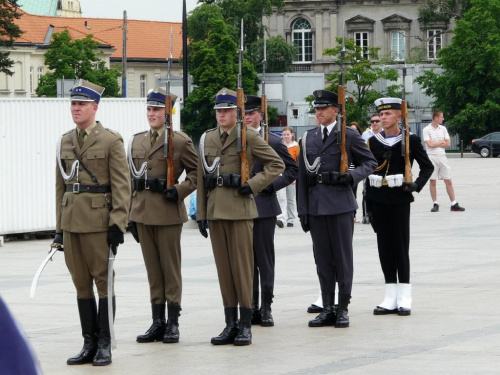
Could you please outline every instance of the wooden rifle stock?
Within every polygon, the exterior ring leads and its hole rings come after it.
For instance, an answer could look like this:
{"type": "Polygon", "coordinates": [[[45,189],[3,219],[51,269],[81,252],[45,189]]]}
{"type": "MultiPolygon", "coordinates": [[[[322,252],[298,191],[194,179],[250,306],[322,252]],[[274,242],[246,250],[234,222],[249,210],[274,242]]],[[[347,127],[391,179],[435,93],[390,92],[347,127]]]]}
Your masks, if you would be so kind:
{"type": "Polygon", "coordinates": [[[167,170],[167,188],[171,187],[175,185],[175,173],[173,161],[173,143],[174,131],[172,121],[172,100],[171,95],[166,95],[166,103],[165,123],[166,127],[165,132],[165,136],[168,140],[167,145],[168,143],[167,149],[165,151],[167,170]]]}
{"type": "Polygon", "coordinates": [[[249,166],[247,156],[246,126],[245,121],[243,117],[245,113],[244,100],[245,102],[243,88],[237,88],[237,126],[240,126],[241,134],[241,142],[239,154],[240,154],[241,166],[241,185],[245,184],[250,178],[249,166]]]}
{"type": "Polygon", "coordinates": [[[410,142],[409,138],[410,134],[409,130],[408,121],[407,102],[403,100],[402,103],[401,113],[403,121],[405,140],[405,153],[404,157],[405,163],[405,182],[409,183],[413,181],[411,164],[410,159],[410,142]]]}
{"type": "Polygon", "coordinates": [[[338,125],[341,129],[340,152],[341,150],[340,170],[339,168],[340,173],[345,173],[349,171],[348,158],[346,148],[346,122],[345,99],[345,92],[343,86],[339,86],[338,91],[338,103],[340,108],[341,114],[342,123],[338,125]]]}
{"type": "Polygon", "coordinates": [[[267,97],[264,93],[261,97],[262,122],[261,127],[263,127],[264,133],[264,139],[268,144],[269,142],[269,135],[268,116],[267,97]]]}

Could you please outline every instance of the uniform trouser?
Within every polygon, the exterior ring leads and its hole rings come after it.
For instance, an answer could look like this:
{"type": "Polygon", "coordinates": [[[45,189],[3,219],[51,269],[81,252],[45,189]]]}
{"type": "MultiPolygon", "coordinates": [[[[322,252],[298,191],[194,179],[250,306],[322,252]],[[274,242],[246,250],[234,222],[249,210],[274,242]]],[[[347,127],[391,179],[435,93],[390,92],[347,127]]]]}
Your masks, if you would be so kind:
{"type": "Polygon", "coordinates": [[[277,196],[280,206],[282,213],[278,215],[277,219],[285,223],[285,211],[287,216],[286,220],[287,223],[293,223],[295,218],[296,206],[296,184],[291,184],[277,191],[277,196]]]}
{"type": "Polygon", "coordinates": [[[339,287],[339,293],[350,294],[352,289],[353,271],[353,252],[352,243],[354,226],[353,211],[336,215],[318,216],[309,215],[309,223],[311,235],[313,243],[313,249],[322,293],[335,293],[335,283],[337,280],[339,287]]]}
{"type": "Polygon", "coordinates": [[[260,277],[261,292],[272,293],[274,286],[275,264],[275,254],[274,243],[275,225],[276,217],[273,217],[254,219],[253,236],[254,264],[253,291],[259,291],[259,275],[260,277]]]}
{"type": "Polygon", "coordinates": [[[409,253],[410,231],[410,203],[398,204],[382,204],[371,201],[369,202],[373,217],[373,225],[377,235],[378,250],[380,262],[386,283],[397,283],[399,278],[400,283],[410,283],[410,266],[409,253]]]}
{"type": "Polygon", "coordinates": [[[165,226],[155,225],[145,225],[137,222],[137,228],[144,260],[146,268],[150,290],[150,299],[152,304],[177,304],[181,305],[182,287],[181,264],[181,247],[180,243],[182,228],[182,224],[165,226]]]}
{"type": "Polygon", "coordinates": [[[63,240],[65,261],[70,273],[77,292],[77,298],[82,299],[87,299],[94,298],[93,282],[95,281],[99,298],[107,298],[107,284],[109,253],[109,246],[107,242],[107,232],[83,233],[75,233],[63,231],[63,240]]]}
{"type": "Polygon", "coordinates": [[[253,248],[253,220],[214,220],[210,222],[210,234],[223,302],[224,307],[236,307],[251,308],[252,300],[252,288],[254,261],[253,248]]]}

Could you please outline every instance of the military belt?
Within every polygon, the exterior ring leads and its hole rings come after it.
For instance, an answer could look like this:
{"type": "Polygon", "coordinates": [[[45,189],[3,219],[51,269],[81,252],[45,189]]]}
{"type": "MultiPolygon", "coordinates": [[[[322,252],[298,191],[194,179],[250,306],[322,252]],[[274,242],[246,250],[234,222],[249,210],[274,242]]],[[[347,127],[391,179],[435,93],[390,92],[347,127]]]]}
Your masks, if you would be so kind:
{"type": "Polygon", "coordinates": [[[111,192],[111,186],[101,185],[83,185],[79,183],[75,183],[77,184],[70,184],[66,185],[66,192],[71,192],[76,194],[81,193],[106,193],[111,192]]]}
{"type": "Polygon", "coordinates": [[[327,172],[313,173],[308,173],[306,179],[308,187],[309,186],[314,186],[318,184],[328,185],[330,186],[334,186],[339,184],[338,181],[339,172],[333,171],[325,171],[327,172]]]}
{"type": "Polygon", "coordinates": [[[235,174],[222,174],[218,175],[214,174],[208,174],[204,176],[204,185],[206,189],[213,189],[217,187],[236,188],[241,185],[241,175],[235,174]]]}
{"type": "Polygon", "coordinates": [[[149,179],[134,178],[133,181],[133,190],[139,191],[148,190],[152,191],[153,192],[162,192],[166,189],[167,183],[166,184],[166,179],[161,179],[157,178],[149,179]]]}

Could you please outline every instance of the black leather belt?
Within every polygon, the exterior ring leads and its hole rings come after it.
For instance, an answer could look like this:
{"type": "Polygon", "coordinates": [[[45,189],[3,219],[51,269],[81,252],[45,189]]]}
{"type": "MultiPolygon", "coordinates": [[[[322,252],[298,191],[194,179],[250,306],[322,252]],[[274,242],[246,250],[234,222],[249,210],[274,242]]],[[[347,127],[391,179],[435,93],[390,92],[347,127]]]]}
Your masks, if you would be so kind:
{"type": "Polygon", "coordinates": [[[307,180],[307,185],[312,186],[314,186],[318,184],[328,185],[335,186],[333,185],[338,185],[338,180],[339,172],[333,171],[328,171],[326,172],[321,172],[316,174],[314,173],[308,173],[307,175],[306,182],[307,180]]]}
{"type": "Polygon", "coordinates": [[[153,192],[163,192],[166,188],[167,184],[165,179],[153,178],[155,179],[148,179],[134,178],[133,181],[133,190],[141,191],[145,190],[149,190],[153,192]]]}
{"type": "Polygon", "coordinates": [[[217,187],[238,188],[241,184],[241,175],[235,174],[222,174],[218,175],[214,174],[208,174],[204,176],[204,185],[206,189],[213,189],[217,187]]]}
{"type": "Polygon", "coordinates": [[[111,192],[111,186],[101,185],[84,185],[77,183],[75,184],[70,184],[66,185],[66,192],[72,192],[76,194],[81,193],[104,193],[111,192]]]}

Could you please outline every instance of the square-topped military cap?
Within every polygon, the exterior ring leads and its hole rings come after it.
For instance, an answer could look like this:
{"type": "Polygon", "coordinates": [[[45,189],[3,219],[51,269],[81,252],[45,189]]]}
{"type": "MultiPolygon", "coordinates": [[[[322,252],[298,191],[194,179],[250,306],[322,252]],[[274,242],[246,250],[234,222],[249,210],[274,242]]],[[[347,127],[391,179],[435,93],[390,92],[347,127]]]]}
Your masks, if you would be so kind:
{"type": "Polygon", "coordinates": [[[319,108],[331,106],[337,106],[338,104],[338,97],[337,93],[325,90],[317,90],[312,93],[315,98],[313,105],[314,108],[319,108]]]}
{"type": "MultiPolygon", "coordinates": [[[[166,105],[166,99],[167,95],[166,90],[162,88],[157,87],[154,89],[149,90],[147,97],[146,105],[148,106],[157,107],[165,107],[166,105]]],[[[172,108],[175,104],[175,102],[178,97],[174,94],[170,94],[172,102],[172,108]]]]}
{"type": "Polygon", "coordinates": [[[78,79],[72,89],[70,97],[71,101],[94,101],[97,103],[99,103],[101,96],[105,89],[105,88],[82,79],[78,79]]]}
{"type": "Polygon", "coordinates": [[[252,95],[246,95],[245,98],[245,112],[251,112],[256,110],[261,109],[262,105],[261,104],[261,97],[252,95]]]}
{"type": "Polygon", "coordinates": [[[215,96],[215,104],[214,109],[224,109],[237,108],[237,93],[234,91],[226,88],[222,88],[215,96]]]}
{"type": "Polygon", "coordinates": [[[398,98],[388,97],[384,98],[381,98],[377,99],[374,103],[377,108],[379,112],[383,110],[393,109],[400,110],[401,108],[402,99],[398,98]]]}

